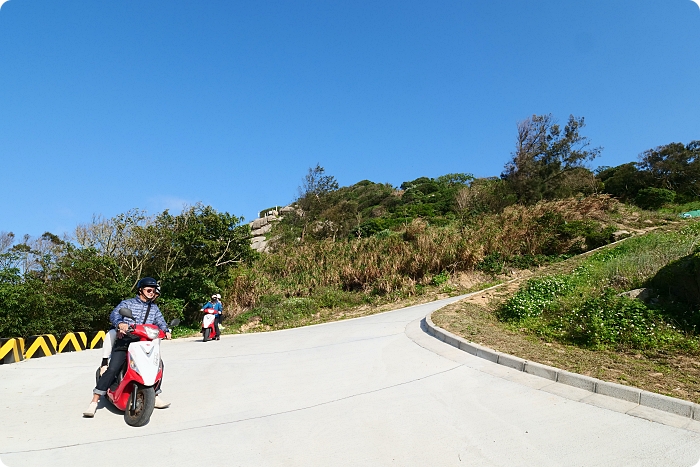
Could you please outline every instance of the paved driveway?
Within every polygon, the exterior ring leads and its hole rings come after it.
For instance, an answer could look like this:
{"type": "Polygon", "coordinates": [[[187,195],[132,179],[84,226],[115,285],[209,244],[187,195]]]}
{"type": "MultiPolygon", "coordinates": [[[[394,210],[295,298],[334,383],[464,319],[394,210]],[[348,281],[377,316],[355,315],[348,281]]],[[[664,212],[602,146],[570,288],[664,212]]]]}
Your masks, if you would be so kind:
{"type": "Polygon", "coordinates": [[[114,466],[135,465],[174,466],[325,466],[348,465],[443,466],[694,466],[700,458],[700,434],[579,402],[554,394],[555,389],[542,390],[543,380],[472,357],[431,338],[421,331],[418,320],[449,301],[441,301],[358,319],[277,332],[230,336],[206,344],[191,338],[163,343],[166,372],[163,396],[173,403],[171,408],[154,412],[150,424],[142,428],[127,427],[122,416],[102,407],[93,420],[80,417],[89,400],[101,351],[86,351],[0,366],[0,459],[8,466],[114,466]]]}

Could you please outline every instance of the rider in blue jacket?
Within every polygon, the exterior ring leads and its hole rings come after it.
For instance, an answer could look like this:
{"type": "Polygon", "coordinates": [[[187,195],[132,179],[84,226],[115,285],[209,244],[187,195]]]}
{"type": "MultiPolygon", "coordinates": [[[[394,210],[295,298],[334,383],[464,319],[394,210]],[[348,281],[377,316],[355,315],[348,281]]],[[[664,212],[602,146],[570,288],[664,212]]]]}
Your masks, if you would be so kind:
{"type": "Polygon", "coordinates": [[[223,310],[222,303],[220,302],[221,296],[220,294],[215,294],[211,296],[211,300],[202,307],[201,312],[208,308],[211,308],[217,311],[215,318],[216,340],[220,340],[220,328],[222,328],[221,321],[223,310]]]}
{"type": "MultiPolygon", "coordinates": [[[[153,302],[157,296],[158,285],[156,280],[146,276],[137,283],[138,296],[124,300],[110,313],[110,321],[117,331],[117,338],[113,345],[110,361],[107,369],[99,379],[93,393],[93,398],[87,410],[82,414],[86,417],[93,417],[100,397],[105,394],[126,361],[126,353],[129,341],[122,339],[131,324],[154,324],[165,332],[166,339],[170,339],[171,335],[166,322],[157,305],[153,302]],[[127,308],[131,310],[133,318],[124,317],[118,312],[122,308],[127,308]]],[[[155,408],[167,408],[170,404],[162,400],[158,395],[161,391],[159,386],[156,390],[155,408]]]]}

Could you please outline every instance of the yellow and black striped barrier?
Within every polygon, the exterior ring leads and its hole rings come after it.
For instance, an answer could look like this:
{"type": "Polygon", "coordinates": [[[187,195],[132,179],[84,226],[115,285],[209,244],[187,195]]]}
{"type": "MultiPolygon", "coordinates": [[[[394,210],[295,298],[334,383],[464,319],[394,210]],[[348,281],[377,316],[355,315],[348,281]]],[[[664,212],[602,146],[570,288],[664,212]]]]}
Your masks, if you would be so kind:
{"type": "Polygon", "coordinates": [[[58,353],[80,351],[87,349],[87,343],[88,345],[86,333],[82,332],[77,332],[73,333],[66,333],[61,335],[58,340],[59,341],[57,351],[58,353]]]}
{"type": "Polygon", "coordinates": [[[53,355],[57,353],[57,341],[54,335],[46,334],[45,335],[31,336],[26,341],[26,350],[24,356],[25,359],[38,358],[53,355]]]}
{"type": "Polygon", "coordinates": [[[37,358],[53,355],[57,353],[74,352],[90,349],[98,349],[103,347],[104,340],[106,335],[105,331],[97,331],[95,332],[77,332],[67,333],[59,335],[57,339],[54,335],[48,334],[33,336],[26,339],[20,338],[0,338],[0,364],[5,364],[18,362],[26,359],[37,358]]]}
{"type": "Polygon", "coordinates": [[[24,360],[24,339],[20,338],[0,338],[0,364],[6,364],[18,362],[24,360]]]}
{"type": "Polygon", "coordinates": [[[93,332],[88,335],[89,348],[91,349],[102,348],[104,341],[106,333],[103,331],[96,331],[98,332],[93,332]]]}

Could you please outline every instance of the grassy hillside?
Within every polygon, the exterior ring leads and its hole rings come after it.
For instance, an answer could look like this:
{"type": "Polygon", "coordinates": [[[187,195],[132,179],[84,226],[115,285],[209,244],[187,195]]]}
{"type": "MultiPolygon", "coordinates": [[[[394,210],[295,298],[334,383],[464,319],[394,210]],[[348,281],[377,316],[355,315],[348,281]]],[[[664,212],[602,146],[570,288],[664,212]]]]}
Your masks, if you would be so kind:
{"type": "Polygon", "coordinates": [[[700,339],[697,331],[700,324],[700,222],[690,221],[631,238],[586,257],[578,257],[542,269],[533,277],[511,288],[449,307],[433,315],[436,324],[469,339],[518,356],[601,378],[700,402],[700,366],[696,364],[700,351],[700,339]],[[627,291],[645,289],[637,299],[631,298],[627,291]]]}
{"type": "Polygon", "coordinates": [[[627,234],[666,221],[663,217],[631,208],[603,195],[542,202],[532,206],[512,205],[497,213],[488,213],[435,224],[420,218],[367,237],[327,239],[299,242],[280,242],[272,253],[263,255],[255,262],[231,271],[225,294],[229,310],[235,310],[233,323],[237,328],[249,322],[255,322],[267,328],[284,327],[327,310],[357,307],[367,303],[378,304],[434,293],[464,291],[453,279],[463,273],[480,274],[479,283],[498,281],[511,271],[536,267],[557,262],[613,241],[615,233],[627,228],[627,234]]]}

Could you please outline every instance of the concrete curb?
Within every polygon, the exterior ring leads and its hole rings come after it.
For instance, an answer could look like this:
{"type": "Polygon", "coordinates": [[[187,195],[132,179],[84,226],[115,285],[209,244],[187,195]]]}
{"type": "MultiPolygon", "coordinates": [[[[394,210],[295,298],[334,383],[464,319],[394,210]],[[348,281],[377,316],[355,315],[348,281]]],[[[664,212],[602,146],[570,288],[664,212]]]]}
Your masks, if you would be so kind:
{"type": "Polygon", "coordinates": [[[492,349],[470,342],[435,325],[432,321],[430,312],[424,319],[424,331],[435,338],[472,355],[513,369],[594,393],[618,399],[700,421],[700,405],[687,401],[615,383],[608,382],[541,364],[536,362],[527,361],[518,357],[498,352],[492,349]]]}

